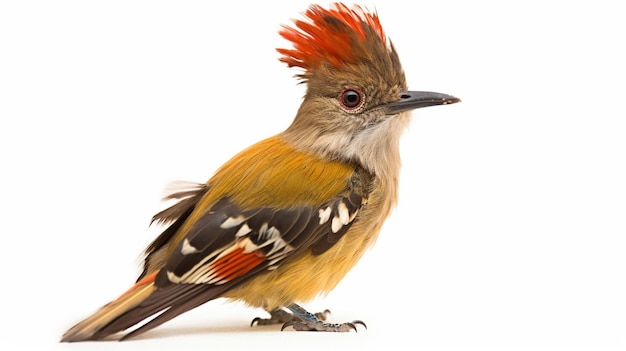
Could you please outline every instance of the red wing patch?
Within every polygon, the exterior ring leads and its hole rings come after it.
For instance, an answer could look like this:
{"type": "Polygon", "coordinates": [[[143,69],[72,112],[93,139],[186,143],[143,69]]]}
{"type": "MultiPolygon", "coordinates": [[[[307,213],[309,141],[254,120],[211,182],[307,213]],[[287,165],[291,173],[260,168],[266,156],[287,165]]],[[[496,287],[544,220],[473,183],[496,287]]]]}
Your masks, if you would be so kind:
{"type": "Polygon", "coordinates": [[[258,250],[246,253],[245,248],[238,245],[238,247],[217,259],[211,265],[211,267],[214,272],[215,278],[219,281],[229,281],[235,278],[242,276],[260,264],[265,260],[265,256],[258,250]]]}
{"type": "Polygon", "coordinates": [[[211,284],[220,285],[242,276],[249,272],[254,268],[265,262],[267,258],[261,250],[247,237],[238,240],[230,246],[219,249],[207,256],[181,275],[178,275],[171,271],[167,271],[168,280],[175,283],[202,284],[211,284]]]}

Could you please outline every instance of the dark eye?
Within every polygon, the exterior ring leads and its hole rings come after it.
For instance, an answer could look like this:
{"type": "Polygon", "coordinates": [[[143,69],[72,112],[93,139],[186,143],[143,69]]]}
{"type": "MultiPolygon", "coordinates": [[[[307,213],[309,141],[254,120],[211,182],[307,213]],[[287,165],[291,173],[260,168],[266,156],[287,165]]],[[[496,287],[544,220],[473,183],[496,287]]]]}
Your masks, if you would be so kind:
{"type": "Polygon", "coordinates": [[[353,111],[357,109],[362,106],[363,102],[363,95],[360,91],[349,88],[345,88],[342,92],[339,97],[339,101],[344,108],[349,111],[353,111]]]}

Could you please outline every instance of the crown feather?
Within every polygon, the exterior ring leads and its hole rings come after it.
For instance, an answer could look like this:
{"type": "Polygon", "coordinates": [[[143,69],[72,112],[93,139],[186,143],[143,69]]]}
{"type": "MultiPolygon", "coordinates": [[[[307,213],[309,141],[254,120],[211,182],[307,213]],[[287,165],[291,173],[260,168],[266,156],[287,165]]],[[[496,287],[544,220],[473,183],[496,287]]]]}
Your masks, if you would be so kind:
{"type": "Polygon", "coordinates": [[[294,20],[295,27],[283,26],[279,34],[293,44],[293,49],[276,49],[283,56],[279,59],[290,67],[301,67],[307,72],[301,77],[305,77],[324,63],[339,68],[347,64],[356,63],[367,57],[372,45],[387,47],[387,40],[377,14],[371,13],[356,4],[352,9],[341,3],[334,3],[328,10],[318,5],[311,5],[304,15],[305,20],[294,20]]]}

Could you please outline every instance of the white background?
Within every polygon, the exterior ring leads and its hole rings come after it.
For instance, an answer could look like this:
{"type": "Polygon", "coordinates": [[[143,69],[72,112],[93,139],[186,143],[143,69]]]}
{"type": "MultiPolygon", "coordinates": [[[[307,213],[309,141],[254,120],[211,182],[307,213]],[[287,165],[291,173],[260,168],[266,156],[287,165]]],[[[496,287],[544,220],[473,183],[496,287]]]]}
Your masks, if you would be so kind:
{"type": "Polygon", "coordinates": [[[403,166],[399,207],[385,226],[377,244],[331,295],[304,305],[313,310],[331,308],[333,321],[364,320],[370,329],[348,334],[278,332],[278,327],[248,328],[249,321],[264,312],[219,300],[198,308],[131,342],[59,344],[58,339],[67,328],[128,288],[136,277],[141,251],[159,231],[147,228],[150,217],[161,208],[161,191],[169,181],[181,179],[203,182],[230,156],[252,143],[283,130],[291,121],[304,93],[273,49],[288,44],[276,34],[280,26],[299,16],[309,2],[221,1],[99,1],[4,1],[0,6],[0,125],[2,233],[2,349],[73,350],[183,349],[187,350],[268,349],[381,349],[401,342],[407,350],[626,350],[626,107],[623,3],[616,1],[417,1],[364,2],[378,11],[384,27],[399,51],[411,89],[450,93],[463,99],[462,104],[418,110],[402,141],[403,166]]]}

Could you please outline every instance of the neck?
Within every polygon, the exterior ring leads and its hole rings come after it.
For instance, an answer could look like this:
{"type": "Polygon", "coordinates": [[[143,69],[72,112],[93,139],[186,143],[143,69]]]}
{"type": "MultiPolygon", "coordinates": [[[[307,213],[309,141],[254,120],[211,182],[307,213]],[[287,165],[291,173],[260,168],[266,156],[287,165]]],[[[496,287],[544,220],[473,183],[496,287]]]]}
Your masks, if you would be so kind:
{"type": "Polygon", "coordinates": [[[374,174],[382,186],[387,189],[388,193],[394,204],[397,196],[397,187],[401,163],[399,151],[399,142],[403,131],[407,125],[410,117],[409,113],[403,113],[387,119],[351,135],[340,130],[331,132],[327,131],[323,133],[311,132],[311,130],[289,128],[280,135],[302,151],[310,152],[321,158],[327,159],[340,160],[347,162],[357,162],[365,169],[374,174]]]}

